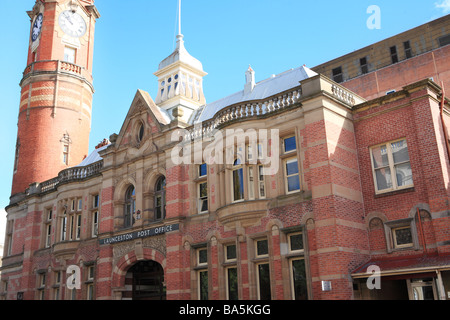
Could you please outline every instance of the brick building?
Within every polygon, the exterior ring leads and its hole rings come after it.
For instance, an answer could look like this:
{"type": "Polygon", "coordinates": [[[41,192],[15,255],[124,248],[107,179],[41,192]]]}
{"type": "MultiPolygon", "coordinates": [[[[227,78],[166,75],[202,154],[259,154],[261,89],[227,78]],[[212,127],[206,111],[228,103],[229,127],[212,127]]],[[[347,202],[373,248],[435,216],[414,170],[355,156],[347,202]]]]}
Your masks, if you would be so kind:
{"type": "MultiPolygon", "coordinates": [[[[203,78],[206,74],[201,63],[187,52],[180,31],[175,51],[160,63],[155,75],[158,79],[158,94],[154,101],[146,91],[138,90],[118,134],[113,134],[85,158],[64,168],[54,167],[51,176],[29,175],[21,165],[40,168],[21,152],[27,138],[21,138],[16,158],[17,170],[10,204],[7,208],[8,220],[1,278],[0,296],[5,299],[96,299],[100,300],[189,299],[232,300],[267,299],[448,299],[450,280],[449,150],[448,145],[449,106],[441,87],[426,76],[407,83],[398,82],[395,93],[387,95],[349,89],[350,81],[340,84],[304,66],[296,68],[257,83],[252,68],[247,69],[244,90],[211,103],[204,101],[203,78]],[[380,273],[372,281],[374,267],[380,273]]],[[[34,84],[23,97],[26,126],[34,127],[33,96],[39,94],[41,77],[52,77],[53,104],[42,117],[58,117],[59,92],[66,92],[63,83],[77,82],[79,103],[73,112],[87,112],[91,95],[85,96],[89,73],[88,60],[66,61],[70,58],[58,44],[79,39],[80,46],[74,49],[87,53],[92,44],[84,46],[93,34],[82,31],[71,35],[56,23],[59,17],[77,13],[86,24],[100,17],[91,1],[38,1],[30,15],[33,24],[43,14],[43,29],[30,37],[30,55],[39,52],[26,68],[22,87],[34,84]],[[47,38],[57,42],[51,60],[55,66],[42,73],[39,51],[47,38]]],[[[80,156],[77,148],[65,149],[58,145],[62,161],[80,156]]],[[[446,64],[437,64],[440,80],[445,81],[446,64]]],[[[430,51],[436,56],[449,49],[447,45],[430,51]]],[[[449,30],[449,20],[445,18],[440,30],[449,30]]],[[[61,129],[53,127],[53,135],[57,137],[61,129]]],[[[59,124],[68,121],[62,113],[59,124]]],[[[79,136],[68,131],[71,139],[79,136]]],[[[422,55],[408,60],[424,59],[422,55]]]]}

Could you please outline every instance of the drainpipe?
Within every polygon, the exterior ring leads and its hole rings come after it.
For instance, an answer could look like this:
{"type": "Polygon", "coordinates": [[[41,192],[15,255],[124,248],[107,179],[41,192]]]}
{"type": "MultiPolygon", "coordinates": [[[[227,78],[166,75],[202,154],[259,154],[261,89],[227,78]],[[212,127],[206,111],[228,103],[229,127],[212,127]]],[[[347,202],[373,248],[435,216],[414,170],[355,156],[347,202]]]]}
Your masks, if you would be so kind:
{"type": "Polygon", "coordinates": [[[444,111],[445,99],[445,90],[443,81],[441,81],[442,93],[441,104],[440,106],[441,120],[443,128],[446,145],[446,148],[449,161],[450,161],[450,149],[448,133],[447,128],[445,124],[443,112],[444,111]]]}

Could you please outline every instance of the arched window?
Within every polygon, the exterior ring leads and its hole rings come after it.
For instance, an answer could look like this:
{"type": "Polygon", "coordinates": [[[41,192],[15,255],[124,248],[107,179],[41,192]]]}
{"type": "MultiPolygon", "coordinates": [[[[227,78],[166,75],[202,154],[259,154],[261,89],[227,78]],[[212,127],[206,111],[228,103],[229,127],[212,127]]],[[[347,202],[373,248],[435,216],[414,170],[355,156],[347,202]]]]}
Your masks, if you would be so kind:
{"type": "Polygon", "coordinates": [[[137,139],[139,143],[143,140],[145,132],[145,127],[143,123],[142,122],[139,126],[139,129],[137,135],[137,139]]]}
{"type": "Polygon", "coordinates": [[[160,177],[157,182],[155,188],[155,220],[160,220],[165,218],[165,197],[166,181],[165,177],[160,177]]]}
{"type": "Polygon", "coordinates": [[[127,189],[125,197],[124,216],[124,226],[125,228],[130,227],[133,225],[133,215],[135,211],[135,200],[136,202],[135,190],[134,186],[131,186],[127,189]]]}
{"type": "Polygon", "coordinates": [[[233,182],[232,180],[233,186],[233,201],[239,201],[244,199],[244,180],[243,169],[241,160],[238,158],[234,161],[233,168],[233,177],[232,175],[233,182]]]}

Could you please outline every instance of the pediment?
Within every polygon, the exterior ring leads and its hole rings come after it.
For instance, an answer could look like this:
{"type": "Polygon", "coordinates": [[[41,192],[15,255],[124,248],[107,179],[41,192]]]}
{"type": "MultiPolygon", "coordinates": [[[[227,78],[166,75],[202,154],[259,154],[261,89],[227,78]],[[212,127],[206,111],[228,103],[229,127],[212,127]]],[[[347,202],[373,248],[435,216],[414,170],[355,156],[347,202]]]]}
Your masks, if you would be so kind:
{"type": "Polygon", "coordinates": [[[170,123],[170,120],[163,110],[157,107],[150,95],[146,91],[138,90],[133,100],[116,141],[116,148],[121,148],[125,147],[130,148],[140,149],[151,136],[156,133],[161,131],[162,127],[170,123]],[[143,130],[142,139],[139,139],[140,129],[143,124],[143,130]]]}

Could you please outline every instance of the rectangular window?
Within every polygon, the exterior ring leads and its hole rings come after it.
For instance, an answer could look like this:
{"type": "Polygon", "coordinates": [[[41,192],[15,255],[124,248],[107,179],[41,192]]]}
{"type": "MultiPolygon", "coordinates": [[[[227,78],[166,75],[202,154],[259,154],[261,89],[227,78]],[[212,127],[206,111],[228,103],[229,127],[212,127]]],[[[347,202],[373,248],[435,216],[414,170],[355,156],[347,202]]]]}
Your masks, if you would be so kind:
{"type": "Polygon", "coordinates": [[[401,140],[370,148],[371,153],[372,165],[374,179],[377,192],[383,192],[412,187],[413,183],[412,173],[408,151],[408,148],[406,140],[401,140]]]}
{"type": "Polygon", "coordinates": [[[440,48],[441,47],[445,46],[449,44],[450,44],[450,34],[439,38],[438,40],[440,48]]]}
{"type": "Polygon", "coordinates": [[[206,269],[204,269],[197,271],[198,281],[198,299],[201,300],[208,300],[209,296],[208,295],[208,272],[207,268],[208,264],[208,255],[207,248],[201,248],[197,250],[197,267],[201,267],[200,268],[204,267],[206,269]]]}
{"type": "Polygon", "coordinates": [[[225,261],[228,262],[232,262],[236,261],[237,255],[236,249],[236,245],[232,244],[234,245],[227,245],[225,248],[225,261]]]}
{"type": "Polygon", "coordinates": [[[408,59],[412,57],[412,49],[410,45],[410,41],[406,41],[403,43],[405,54],[406,59],[408,59]]]}
{"type": "Polygon", "coordinates": [[[238,276],[237,267],[233,266],[235,267],[230,267],[226,269],[226,273],[227,291],[227,299],[230,300],[238,300],[238,276]]]}
{"type": "Polygon", "coordinates": [[[397,50],[396,46],[392,46],[391,48],[390,46],[390,52],[391,60],[393,64],[397,63],[399,61],[398,58],[397,50]]]}
{"type": "Polygon", "coordinates": [[[392,229],[394,243],[394,247],[397,248],[413,247],[413,242],[411,230],[410,226],[406,226],[408,227],[404,227],[396,228],[392,229]]]}
{"type": "Polygon", "coordinates": [[[368,67],[367,58],[365,57],[360,59],[360,63],[361,73],[364,74],[368,73],[368,67]]]}
{"type": "Polygon", "coordinates": [[[269,263],[260,263],[262,264],[257,264],[257,273],[258,283],[257,281],[258,289],[258,299],[261,300],[271,300],[271,293],[270,272],[270,268],[269,263]]]}
{"type": "Polygon", "coordinates": [[[67,216],[65,212],[62,218],[61,219],[61,241],[65,241],[66,240],[67,224],[67,216]]]}
{"type": "Polygon", "coordinates": [[[206,270],[202,270],[198,272],[198,288],[199,288],[198,292],[199,296],[199,300],[208,300],[209,296],[208,295],[208,271],[206,270]]]}
{"type": "Polygon", "coordinates": [[[199,165],[199,177],[205,177],[207,174],[207,165],[205,164],[201,164],[203,165],[199,165]]]}
{"type": "Polygon", "coordinates": [[[67,165],[69,164],[69,146],[67,145],[63,145],[63,162],[66,166],[67,165]]]}
{"type": "Polygon", "coordinates": [[[259,197],[260,199],[264,199],[266,197],[265,190],[265,184],[264,167],[262,166],[258,166],[258,181],[259,193],[259,197]]]}
{"type": "Polygon", "coordinates": [[[295,151],[297,148],[296,144],[296,140],[295,136],[291,136],[293,137],[290,137],[283,139],[283,147],[284,153],[287,153],[295,151]]]}
{"type": "Polygon", "coordinates": [[[45,243],[45,247],[48,248],[51,246],[51,224],[47,224],[46,227],[46,234],[45,243]]]}
{"type": "Polygon", "coordinates": [[[81,230],[82,218],[81,214],[77,214],[76,217],[76,231],[75,236],[76,234],[76,240],[80,240],[81,236],[81,230]]]}
{"type": "Polygon", "coordinates": [[[248,168],[248,181],[249,189],[248,187],[249,195],[249,200],[253,200],[255,199],[254,184],[254,169],[252,166],[248,168]]]}
{"type": "Polygon", "coordinates": [[[98,208],[99,206],[99,195],[94,195],[93,198],[93,208],[98,208]]]}
{"type": "Polygon", "coordinates": [[[92,284],[88,284],[87,287],[87,300],[94,300],[94,285],[92,284]]]}
{"type": "Polygon", "coordinates": [[[98,211],[94,211],[92,217],[92,237],[97,237],[98,235],[98,231],[99,213],[98,211]]]}
{"type": "Polygon", "coordinates": [[[233,201],[239,201],[244,199],[244,182],[243,169],[242,167],[234,170],[232,175],[233,181],[233,201]]]}
{"type": "Polygon", "coordinates": [[[264,240],[257,240],[256,243],[256,257],[258,258],[263,257],[267,257],[269,252],[268,249],[268,240],[266,239],[262,239],[264,240]]]}
{"type": "Polygon", "coordinates": [[[82,199],[78,199],[78,211],[82,211],[82,199]]]}
{"type": "Polygon", "coordinates": [[[74,48],[69,47],[65,47],[64,50],[64,61],[67,62],[75,64],[76,53],[76,49],[74,48]]]}
{"type": "Polygon", "coordinates": [[[294,259],[290,260],[291,277],[292,297],[293,300],[307,300],[308,298],[307,288],[306,275],[305,260],[302,258],[298,259],[294,259]]]}
{"type": "Polygon", "coordinates": [[[207,182],[203,182],[205,183],[199,183],[198,186],[198,191],[199,195],[198,200],[198,207],[199,213],[203,213],[208,212],[208,186],[207,182]]]}
{"type": "Polygon", "coordinates": [[[294,233],[289,235],[289,252],[293,253],[297,252],[301,252],[304,250],[303,239],[303,234],[301,233],[294,233]]]}
{"type": "Polygon", "coordinates": [[[290,158],[285,161],[286,188],[288,194],[289,193],[295,192],[300,190],[300,180],[299,173],[298,162],[297,158],[290,158]]]}
{"type": "Polygon", "coordinates": [[[343,82],[343,78],[342,67],[337,67],[332,70],[332,77],[335,82],[339,83],[343,82]]]}

